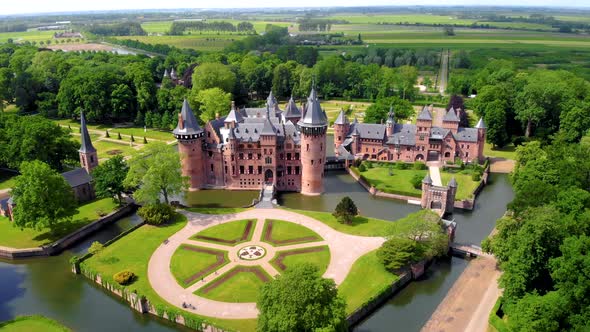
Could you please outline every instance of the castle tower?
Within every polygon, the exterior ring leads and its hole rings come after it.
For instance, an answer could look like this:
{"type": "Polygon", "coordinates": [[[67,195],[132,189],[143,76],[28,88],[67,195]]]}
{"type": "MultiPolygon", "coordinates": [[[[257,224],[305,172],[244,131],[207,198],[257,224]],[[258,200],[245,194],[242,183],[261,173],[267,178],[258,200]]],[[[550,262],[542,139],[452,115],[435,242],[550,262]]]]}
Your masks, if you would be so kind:
{"type": "Polygon", "coordinates": [[[429,191],[432,185],[432,180],[428,172],[422,181],[421,206],[423,208],[429,208],[429,191]]]}
{"type": "Polygon", "coordinates": [[[432,126],[432,116],[429,110],[428,111],[428,106],[424,106],[424,107],[420,114],[418,115],[417,120],[416,126],[418,127],[418,133],[425,133],[430,134],[430,129],[432,126]]]}
{"type": "Polygon", "coordinates": [[[301,193],[305,195],[320,195],[323,191],[323,183],[324,165],[326,157],[326,133],[328,122],[326,114],[322,111],[315,87],[312,87],[305,110],[305,113],[298,123],[301,133],[301,152],[302,174],[302,184],[301,193]]]}
{"type": "Polygon", "coordinates": [[[86,169],[89,174],[98,164],[97,150],[93,146],[87,129],[85,117],[82,110],[81,114],[81,146],[79,152],[81,167],[86,169]]]}
{"type": "Polygon", "coordinates": [[[299,109],[294,101],[292,95],[288,102],[283,116],[284,118],[283,120],[285,124],[288,120],[292,121],[290,122],[297,123],[301,117],[302,113],[300,109],[299,109]]]}
{"type": "Polygon", "coordinates": [[[451,107],[446,113],[443,118],[443,123],[442,125],[444,129],[447,129],[454,133],[457,133],[460,121],[460,120],[457,116],[456,111],[451,107]]]}
{"type": "Polygon", "coordinates": [[[393,106],[390,106],[390,109],[388,114],[388,118],[386,122],[386,132],[387,136],[390,136],[394,134],[395,120],[395,114],[393,108],[393,106]]]}
{"type": "Polygon", "coordinates": [[[243,117],[240,112],[236,109],[235,103],[233,100],[231,104],[231,108],[230,112],[224,121],[224,124],[226,128],[234,128],[236,127],[236,123],[240,123],[243,122],[243,117]]]}
{"type": "Polygon", "coordinates": [[[454,203],[458,185],[454,177],[452,177],[447,186],[448,190],[447,193],[446,212],[449,213],[453,212],[454,207],[454,203]]]}
{"type": "Polygon", "coordinates": [[[334,147],[335,149],[342,144],[350,129],[350,124],[348,119],[345,114],[344,110],[341,110],[337,118],[334,123],[334,147]]]}
{"type": "Polygon", "coordinates": [[[188,190],[197,190],[203,188],[205,181],[203,174],[203,147],[204,131],[200,128],[192,110],[185,98],[178,120],[178,124],[173,133],[178,142],[178,149],[181,157],[182,171],[183,176],[188,176],[190,185],[188,190]]]}
{"type": "Polygon", "coordinates": [[[485,157],[483,153],[485,140],[486,140],[486,134],[487,128],[483,118],[480,118],[475,128],[478,130],[478,159],[481,163],[485,157]]]}

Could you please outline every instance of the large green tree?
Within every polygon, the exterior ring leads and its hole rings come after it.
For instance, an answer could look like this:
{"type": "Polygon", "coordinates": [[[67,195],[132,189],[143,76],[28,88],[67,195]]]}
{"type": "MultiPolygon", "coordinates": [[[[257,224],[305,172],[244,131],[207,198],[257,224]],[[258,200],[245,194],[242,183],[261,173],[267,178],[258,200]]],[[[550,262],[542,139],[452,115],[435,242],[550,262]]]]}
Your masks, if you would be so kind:
{"type": "Polygon", "coordinates": [[[395,113],[395,117],[396,121],[400,121],[406,119],[415,112],[411,103],[407,100],[402,99],[395,96],[389,97],[377,99],[375,103],[368,107],[365,113],[364,123],[383,123],[387,120],[389,111],[392,106],[395,113]]]}
{"type": "Polygon", "coordinates": [[[506,145],[509,141],[508,135],[506,131],[506,113],[503,107],[499,101],[494,101],[486,107],[485,117],[485,121],[487,125],[486,139],[495,147],[502,147],[506,145]]]}
{"type": "Polygon", "coordinates": [[[136,152],[129,161],[129,171],[124,182],[125,186],[131,188],[135,188],[134,197],[137,201],[144,203],[152,203],[159,202],[162,198],[167,205],[171,196],[183,194],[188,188],[188,177],[182,176],[180,159],[178,153],[170,146],[163,143],[154,142],[147,145],[142,149],[136,152]]]}
{"type": "Polygon", "coordinates": [[[123,184],[129,170],[129,167],[124,159],[122,155],[117,155],[98,165],[92,172],[92,176],[94,180],[94,187],[97,197],[112,197],[116,196],[120,205],[122,202],[122,194],[125,189],[124,184],[123,184]]]}
{"type": "Polygon", "coordinates": [[[14,201],[15,207],[13,212],[15,225],[22,228],[31,228],[40,230],[48,227],[53,233],[63,224],[71,221],[72,217],[76,212],[76,202],[72,189],[62,176],[55,171],[48,165],[40,161],[33,161],[31,162],[23,162],[20,168],[21,175],[17,176],[11,194],[14,201]]]}
{"type": "Polygon", "coordinates": [[[202,122],[205,123],[215,118],[217,114],[222,115],[227,114],[230,108],[231,98],[231,94],[225,92],[221,89],[217,88],[212,88],[210,89],[200,90],[195,95],[194,90],[189,97],[189,101],[194,108],[199,110],[199,116],[202,122]]]}
{"type": "Polygon", "coordinates": [[[220,63],[203,63],[195,68],[192,78],[193,90],[197,92],[202,90],[214,88],[218,88],[226,92],[232,93],[234,90],[236,82],[236,75],[229,67],[220,63]]]}
{"type": "Polygon", "coordinates": [[[345,301],[339,297],[335,282],[331,279],[324,279],[320,275],[316,266],[310,264],[294,265],[270,282],[262,286],[257,304],[259,310],[258,323],[258,331],[282,331],[347,331],[345,308],[345,301]]]}

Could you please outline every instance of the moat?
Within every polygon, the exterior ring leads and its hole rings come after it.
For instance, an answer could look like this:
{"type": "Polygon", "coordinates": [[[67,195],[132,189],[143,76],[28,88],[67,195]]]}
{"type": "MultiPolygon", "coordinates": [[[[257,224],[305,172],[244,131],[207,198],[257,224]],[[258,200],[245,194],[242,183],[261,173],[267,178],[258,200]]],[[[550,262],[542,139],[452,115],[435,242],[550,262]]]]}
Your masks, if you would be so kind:
{"type": "MultiPolygon", "coordinates": [[[[167,331],[184,330],[183,328],[152,316],[137,314],[119,299],[110,295],[81,276],[70,273],[68,260],[72,255],[85,252],[93,240],[104,242],[137,223],[136,216],[122,220],[106,228],[59,256],[15,262],[0,261],[0,321],[27,314],[42,314],[60,321],[74,330],[87,331],[167,331]]],[[[427,320],[469,262],[456,257],[435,263],[422,281],[412,283],[359,325],[357,331],[390,331],[393,323],[400,331],[418,331],[427,320]]],[[[279,203],[288,207],[324,211],[332,211],[342,195],[347,194],[355,201],[363,215],[390,220],[395,220],[420,208],[400,202],[372,197],[345,172],[328,172],[325,181],[325,192],[322,196],[308,197],[297,194],[284,194],[279,197],[279,203]]],[[[497,218],[502,215],[513,194],[507,175],[492,174],[490,183],[479,196],[474,212],[456,212],[453,216],[459,226],[456,237],[456,241],[478,243],[490,233],[497,218]]],[[[251,193],[241,193],[239,201],[249,201],[251,193]]],[[[225,191],[210,192],[206,196],[217,195],[228,197],[225,191]]],[[[190,199],[198,199],[202,191],[190,199]]]]}

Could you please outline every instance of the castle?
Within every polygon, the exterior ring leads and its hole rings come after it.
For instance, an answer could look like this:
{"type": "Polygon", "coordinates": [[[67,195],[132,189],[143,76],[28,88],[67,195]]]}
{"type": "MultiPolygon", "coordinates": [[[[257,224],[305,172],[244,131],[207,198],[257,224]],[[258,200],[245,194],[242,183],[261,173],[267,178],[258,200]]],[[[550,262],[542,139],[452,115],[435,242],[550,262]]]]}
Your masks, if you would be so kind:
{"type": "Polygon", "coordinates": [[[475,128],[467,128],[458,126],[460,121],[456,111],[452,108],[447,111],[442,119],[442,126],[433,126],[433,117],[426,105],[417,117],[416,124],[404,124],[396,122],[394,110],[390,109],[387,120],[385,124],[376,124],[358,123],[355,119],[351,124],[342,110],[334,123],[334,145],[337,155],[346,155],[350,153],[356,158],[385,161],[402,161],[406,162],[423,161],[433,161],[454,162],[456,158],[460,158],[465,162],[475,162],[484,160],[483,152],[486,133],[486,125],[481,118],[475,128]]]}
{"type": "Polygon", "coordinates": [[[277,100],[271,92],[264,108],[245,108],[237,109],[233,102],[228,116],[215,118],[201,129],[187,101],[184,101],[177,126],[173,132],[177,140],[182,160],[182,173],[190,178],[190,191],[205,188],[217,188],[258,190],[264,185],[272,185],[279,191],[295,191],[307,195],[320,195],[323,191],[324,165],[326,161],[326,135],[328,119],[320,104],[316,91],[313,87],[305,104],[300,110],[291,97],[284,111],[280,109],[277,100]]]}

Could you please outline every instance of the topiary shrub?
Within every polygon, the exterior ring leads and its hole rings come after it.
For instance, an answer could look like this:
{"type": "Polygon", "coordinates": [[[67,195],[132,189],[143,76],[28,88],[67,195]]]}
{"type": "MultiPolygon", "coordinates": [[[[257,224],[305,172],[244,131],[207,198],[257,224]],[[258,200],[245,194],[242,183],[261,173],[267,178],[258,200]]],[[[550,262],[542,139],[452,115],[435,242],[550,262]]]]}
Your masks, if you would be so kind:
{"type": "Polygon", "coordinates": [[[426,170],[427,168],[426,164],[418,161],[413,164],[413,169],[416,170],[426,170]]]}
{"type": "Polygon", "coordinates": [[[96,241],[94,241],[91,245],[88,250],[88,252],[94,255],[101,251],[104,247],[100,242],[96,241]]]}
{"type": "Polygon", "coordinates": [[[172,219],[175,213],[174,209],[170,206],[166,204],[160,203],[151,204],[145,205],[138,210],[138,215],[143,218],[145,222],[151,225],[160,225],[169,221],[172,219]]]}
{"type": "Polygon", "coordinates": [[[415,189],[421,189],[423,177],[418,174],[415,174],[410,180],[410,181],[412,185],[415,189]]]}
{"type": "Polygon", "coordinates": [[[397,161],[399,162],[395,162],[394,166],[396,169],[403,170],[407,169],[409,165],[401,161],[397,161]]]}
{"type": "Polygon", "coordinates": [[[366,167],[369,169],[373,168],[374,166],[372,162],[368,161],[364,162],[366,163],[366,167]]]}
{"type": "Polygon", "coordinates": [[[366,164],[361,164],[358,168],[359,171],[362,172],[368,171],[367,170],[367,169],[365,165],[366,164]]]}
{"type": "Polygon", "coordinates": [[[128,285],[132,283],[136,279],[136,275],[132,272],[127,270],[124,270],[113,275],[113,277],[114,281],[121,285],[128,285]]]}

